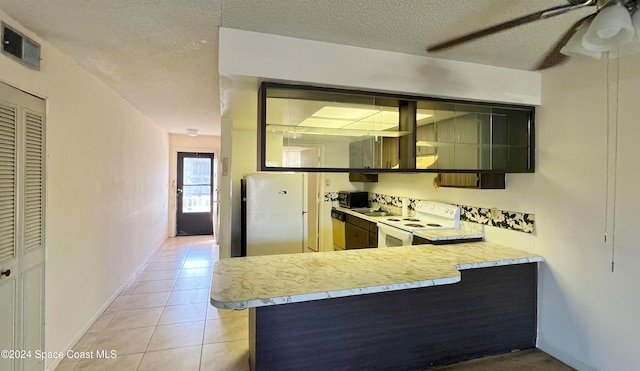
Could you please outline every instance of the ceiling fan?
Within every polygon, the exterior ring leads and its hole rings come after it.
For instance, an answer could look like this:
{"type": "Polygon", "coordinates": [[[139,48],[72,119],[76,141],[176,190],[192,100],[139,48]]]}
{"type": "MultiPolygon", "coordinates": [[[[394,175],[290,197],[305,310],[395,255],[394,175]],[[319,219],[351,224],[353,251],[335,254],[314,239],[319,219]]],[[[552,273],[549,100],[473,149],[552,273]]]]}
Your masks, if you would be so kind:
{"type": "Polygon", "coordinates": [[[557,6],[520,17],[427,47],[427,52],[435,52],[457,46],[467,42],[525,24],[563,14],[586,7],[594,7],[595,11],[574,23],[536,65],[533,70],[542,70],[565,62],[570,55],[582,54],[597,58],[608,51],[610,58],[640,52],[640,12],[638,8],[640,0],[567,0],[568,4],[557,6]]]}

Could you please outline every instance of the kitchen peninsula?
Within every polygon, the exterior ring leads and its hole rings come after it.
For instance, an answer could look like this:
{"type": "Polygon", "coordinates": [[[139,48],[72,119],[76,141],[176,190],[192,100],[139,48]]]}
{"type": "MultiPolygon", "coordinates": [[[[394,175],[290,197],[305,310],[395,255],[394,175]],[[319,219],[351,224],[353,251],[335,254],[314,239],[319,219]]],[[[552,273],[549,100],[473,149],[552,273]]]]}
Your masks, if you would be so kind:
{"type": "Polygon", "coordinates": [[[475,242],[444,246],[420,245],[383,249],[373,249],[226,259],[215,263],[212,280],[211,303],[218,308],[233,309],[249,308],[249,342],[252,370],[286,369],[417,369],[533,347],[536,339],[537,283],[537,263],[544,260],[537,255],[485,242],[475,242]]]}

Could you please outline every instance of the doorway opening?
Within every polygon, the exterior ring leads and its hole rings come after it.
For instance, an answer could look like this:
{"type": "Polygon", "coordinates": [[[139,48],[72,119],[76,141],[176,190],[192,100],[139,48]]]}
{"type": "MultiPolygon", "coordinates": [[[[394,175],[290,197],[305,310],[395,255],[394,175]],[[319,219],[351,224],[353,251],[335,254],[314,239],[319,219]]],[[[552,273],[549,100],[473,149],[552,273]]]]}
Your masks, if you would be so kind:
{"type": "Polygon", "coordinates": [[[177,171],[176,236],[203,235],[213,235],[214,194],[214,153],[185,152],[178,152],[177,171]]]}

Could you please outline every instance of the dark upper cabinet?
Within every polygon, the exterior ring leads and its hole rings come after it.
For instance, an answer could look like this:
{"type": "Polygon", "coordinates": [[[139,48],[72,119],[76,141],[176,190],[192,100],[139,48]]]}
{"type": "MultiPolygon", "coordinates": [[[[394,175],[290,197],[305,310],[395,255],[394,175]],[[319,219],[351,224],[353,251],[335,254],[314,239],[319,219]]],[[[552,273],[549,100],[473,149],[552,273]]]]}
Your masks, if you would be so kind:
{"type": "Polygon", "coordinates": [[[432,98],[264,82],[260,87],[258,128],[259,134],[258,168],[263,171],[285,171],[294,169],[299,171],[376,173],[385,172],[415,172],[493,174],[534,171],[534,107],[480,102],[464,102],[432,98]]]}

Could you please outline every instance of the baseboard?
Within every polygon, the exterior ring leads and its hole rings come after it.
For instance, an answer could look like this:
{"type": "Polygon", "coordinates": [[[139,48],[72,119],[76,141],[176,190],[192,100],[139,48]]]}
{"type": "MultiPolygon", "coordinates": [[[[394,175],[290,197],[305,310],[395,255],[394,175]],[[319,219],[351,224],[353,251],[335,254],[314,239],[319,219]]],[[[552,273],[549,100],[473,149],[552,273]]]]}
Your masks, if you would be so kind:
{"type": "Polygon", "coordinates": [[[586,371],[597,371],[598,369],[587,365],[580,361],[567,354],[567,353],[541,341],[538,339],[536,347],[542,351],[548,354],[564,363],[573,368],[577,370],[586,371]]]}
{"type": "MultiPolygon", "coordinates": [[[[70,342],[65,347],[63,351],[65,353],[73,347],[84,335],[91,327],[94,323],[106,310],[128,285],[135,279],[152,256],[167,242],[168,238],[165,238],[157,247],[152,250],[144,260],[134,271],[129,277],[101,307],[91,319],[87,322],[70,342]]],[[[61,358],[54,357],[50,358],[51,362],[45,366],[47,371],[53,371],[59,365],[62,360],[61,358]]]]}

